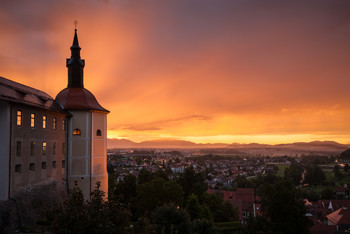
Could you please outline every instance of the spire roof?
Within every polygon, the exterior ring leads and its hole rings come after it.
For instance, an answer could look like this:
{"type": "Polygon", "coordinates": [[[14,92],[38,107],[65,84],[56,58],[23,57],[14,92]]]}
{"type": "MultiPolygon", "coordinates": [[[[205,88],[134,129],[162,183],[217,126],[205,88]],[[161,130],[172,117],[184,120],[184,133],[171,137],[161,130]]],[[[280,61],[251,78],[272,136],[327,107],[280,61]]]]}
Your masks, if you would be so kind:
{"type": "Polygon", "coordinates": [[[77,33],[77,29],[75,29],[75,32],[72,47],[71,45],[71,50],[77,48],[81,49],[79,45],[77,33]]]}

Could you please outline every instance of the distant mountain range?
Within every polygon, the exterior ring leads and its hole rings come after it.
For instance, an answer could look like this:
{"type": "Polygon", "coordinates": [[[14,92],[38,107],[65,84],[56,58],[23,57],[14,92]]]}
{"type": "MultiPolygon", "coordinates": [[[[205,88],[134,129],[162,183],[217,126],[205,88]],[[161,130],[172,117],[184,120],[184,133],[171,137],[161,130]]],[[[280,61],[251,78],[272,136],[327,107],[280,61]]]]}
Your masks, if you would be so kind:
{"type": "Polygon", "coordinates": [[[108,139],[107,143],[108,149],[141,149],[139,148],[148,149],[215,149],[230,150],[234,149],[239,151],[239,152],[251,154],[270,154],[279,155],[302,154],[308,153],[323,154],[338,154],[344,151],[350,147],[349,145],[342,144],[332,141],[322,141],[302,142],[298,142],[286,144],[281,144],[273,145],[253,143],[247,144],[231,143],[233,144],[216,143],[198,144],[190,141],[178,140],[151,140],[138,143],[125,139],[117,139],[108,139]]]}

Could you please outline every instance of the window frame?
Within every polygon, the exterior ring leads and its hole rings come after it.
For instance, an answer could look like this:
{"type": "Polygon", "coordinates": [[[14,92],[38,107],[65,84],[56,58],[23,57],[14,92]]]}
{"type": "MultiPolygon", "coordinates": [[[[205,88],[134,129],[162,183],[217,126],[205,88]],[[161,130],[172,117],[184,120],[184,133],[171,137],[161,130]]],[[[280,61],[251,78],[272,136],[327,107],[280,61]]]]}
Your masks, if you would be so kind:
{"type": "Polygon", "coordinates": [[[81,134],[81,130],[79,128],[75,128],[72,132],[72,135],[75,136],[80,136],[81,134]]]}
{"type": "Polygon", "coordinates": [[[16,156],[20,157],[22,154],[22,141],[16,141],[16,156]]]}
{"type": "Polygon", "coordinates": [[[53,119],[53,130],[56,130],[57,128],[57,119],[55,116],[53,119]]]}
{"type": "Polygon", "coordinates": [[[31,128],[34,128],[35,126],[35,113],[31,113],[31,120],[30,124],[31,128]]]}
{"type": "Polygon", "coordinates": [[[46,156],[47,152],[47,143],[48,142],[44,141],[42,143],[42,155],[45,156],[46,156]]]}
{"type": "Polygon", "coordinates": [[[22,110],[17,110],[17,114],[16,117],[17,115],[16,121],[17,119],[16,124],[18,126],[22,126],[22,119],[23,121],[22,116],[22,110]]]}
{"type": "Polygon", "coordinates": [[[42,123],[43,129],[46,129],[47,127],[47,116],[45,115],[43,115],[43,119],[42,123]]]}

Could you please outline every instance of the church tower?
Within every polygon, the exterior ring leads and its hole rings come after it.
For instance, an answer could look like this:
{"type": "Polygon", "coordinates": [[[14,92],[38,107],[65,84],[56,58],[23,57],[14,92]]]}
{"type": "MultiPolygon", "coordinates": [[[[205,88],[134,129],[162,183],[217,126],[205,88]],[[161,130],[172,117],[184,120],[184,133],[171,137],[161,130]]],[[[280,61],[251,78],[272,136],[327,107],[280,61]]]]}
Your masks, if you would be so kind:
{"type": "Polygon", "coordinates": [[[85,200],[90,198],[90,193],[96,186],[98,180],[101,184],[100,189],[106,192],[106,196],[108,191],[107,156],[107,115],[109,111],[102,107],[98,102],[93,94],[88,90],[84,88],[83,76],[83,72],[85,64],[85,60],[81,59],[80,54],[81,49],[78,42],[77,29],[75,29],[74,39],[71,48],[71,57],[67,58],[66,65],[68,69],[68,86],[64,89],[56,96],[56,100],[61,104],[61,106],[71,114],[63,124],[67,129],[67,161],[66,163],[67,177],[69,188],[73,188],[75,181],[84,193],[85,200]]]}

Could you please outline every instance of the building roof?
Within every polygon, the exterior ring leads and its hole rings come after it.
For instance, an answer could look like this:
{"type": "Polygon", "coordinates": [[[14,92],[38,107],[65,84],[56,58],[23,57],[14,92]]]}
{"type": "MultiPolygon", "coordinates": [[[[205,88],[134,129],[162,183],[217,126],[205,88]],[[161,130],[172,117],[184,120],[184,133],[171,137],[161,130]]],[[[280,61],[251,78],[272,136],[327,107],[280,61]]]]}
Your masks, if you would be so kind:
{"type": "Polygon", "coordinates": [[[72,87],[63,89],[56,97],[56,100],[61,104],[64,109],[69,110],[94,110],[109,113],[109,111],[101,106],[98,102],[93,94],[88,90],[84,88],[72,87]]]}
{"type": "Polygon", "coordinates": [[[342,208],[341,208],[328,215],[327,214],[327,219],[331,221],[332,223],[337,224],[345,224],[349,225],[350,223],[350,210],[348,208],[344,207],[342,208]]]}
{"type": "Polygon", "coordinates": [[[79,45],[77,34],[77,30],[75,28],[73,43],[71,47],[71,58],[68,58],[66,65],[68,69],[68,86],[64,89],[56,96],[56,100],[61,104],[62,108],[69,110],[92,110],[104,112],[109,114],[109,111],[101,106],[98,102],[93,94],[88,90],[84,88],[83,79],[83,71],[85,64],[85,60],[81,59],[80,54],[81,49],[79,45]]]}
{"type": "Polygon", "coordinates": [[[342,217],[342,215],[340,215],[340,213],[342,209],[341,207],[340,209],[339,209],[328,215],[327,214],[327,219],[331,221],[332,223],[337,224],[338,224],[338,223],[342,217]]]}
{"type": "Polygon", "coordinates": [[[36,107],[57,112],[66,113],[54,99],[50,96],[44,92],[22,84],[12,81],[3,77],[0,77],[0,100],[8,101],[14,103],[27,105],[36,107]]]}

